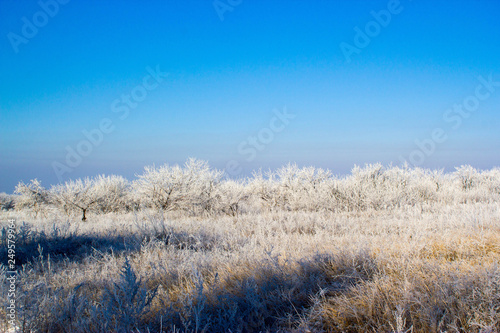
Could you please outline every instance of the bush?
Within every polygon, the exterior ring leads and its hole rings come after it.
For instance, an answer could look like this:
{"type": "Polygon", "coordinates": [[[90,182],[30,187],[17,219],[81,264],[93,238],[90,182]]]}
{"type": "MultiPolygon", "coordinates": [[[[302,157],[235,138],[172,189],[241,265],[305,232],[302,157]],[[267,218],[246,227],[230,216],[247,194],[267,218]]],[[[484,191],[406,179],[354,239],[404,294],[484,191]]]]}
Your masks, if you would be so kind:
{"type": "Polygon", "coordinates": [[[178,210],[184,210],[193,212],[201,210],[209,212],[214,210],[216,197],[216,188],[220,182],[222,175],[221,171],[210,169],[207,162],[194,159],[189,159],[183,168],[177,165],[171,166],[166,164],[158,168],[152,166],[146,167],[144,173],[138,176],[139,179],[132,184],[144,205],[148,207],[153,207],[163,211],[178,210]]]}
{"type": "Polygon", "coordinates": [[[99,212],[104,213],[117,212],[130,209],[133,206],[130,194],[129,182],[121,176],[112,175],[108,176],[101,175],[94,179],[94,184],[93,184],[95,192],[99,193],[96,209],[99,212]]]}
{"type": "Polygon", "coordinates": [[[15,201],[16,197],[14,195],[10,195],[5,193],[0,193],[0,209],[6,211],[11,210],[15,208],[15,201]]]}
{"type": "Polygon", "coordinates": [[[44,214],[48,205],[51,201],[50,193],[41,185],[41,182],[36,179],[31,180],[29,184],[25,184],[21,182],[15,187],[15,192],[18,196],[16,202],[16,209],[21,210],[27,210],[31,212],[36,216],[39,214],[44,214]]]}

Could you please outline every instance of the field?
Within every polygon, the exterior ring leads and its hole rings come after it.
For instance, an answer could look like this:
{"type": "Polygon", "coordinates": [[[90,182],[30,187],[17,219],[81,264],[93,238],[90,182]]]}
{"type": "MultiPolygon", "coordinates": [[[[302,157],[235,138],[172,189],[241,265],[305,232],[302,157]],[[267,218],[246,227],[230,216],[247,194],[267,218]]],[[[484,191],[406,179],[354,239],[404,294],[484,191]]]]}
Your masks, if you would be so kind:
{"type": "Polygon", "coordinates": [[[199,161],[189,160],[184,167],[170,166],[146,168],[136,181],[130,182],[118,176],[72,181],[45,190],[38,181],[19,185],[14,196],[2,195],[2,237],[1,332],[12,329],[6,320],[9,288],[7,266],[8,219],[15,219],[16,263],[18,271],[16,283],[16,324],[20,332],[482,332],[500,332],[500,169],[480,171],[466,165],[449,174],[440,171],[371,165],[354,168],[351,175],[338,177],[325,170],[289,165],[268,174],[259,173],[242,181],[224,180],[222,173],[199,161]]]}

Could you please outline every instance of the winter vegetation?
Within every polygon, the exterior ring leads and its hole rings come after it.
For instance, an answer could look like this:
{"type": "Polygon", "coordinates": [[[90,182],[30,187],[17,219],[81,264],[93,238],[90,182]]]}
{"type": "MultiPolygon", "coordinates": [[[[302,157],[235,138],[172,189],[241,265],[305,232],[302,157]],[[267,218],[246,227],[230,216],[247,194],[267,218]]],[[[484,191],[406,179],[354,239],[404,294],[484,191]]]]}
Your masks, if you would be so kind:
{"type": "MultiPolygon", "coordinates": [[[[274,171],[256,172],[248,179],[232,180],[203,161],[191,159],[184,165],[149,166],[133,182],[116,175],[73,180],[47,188],[35,179],[28,183],[19,183],[13,195],[0,193],[1,222],[16,218],[17,322],[20,332],[481,332],[500,332],[500,169],[480,170],[464,165],[451,172],[374,164],[353,168],[350,175],[338,176],[327,170],[290,164],[274,171]]],[[[1,300],[7,300],[8,287],[6,259],[0,265],[2,271],[1,300]]],[[[0,309],[0,331],[7,331],[6,303],[0,309]]],[[[3,223],[1,257],[7,258],[7,230],[3,223]]]]}

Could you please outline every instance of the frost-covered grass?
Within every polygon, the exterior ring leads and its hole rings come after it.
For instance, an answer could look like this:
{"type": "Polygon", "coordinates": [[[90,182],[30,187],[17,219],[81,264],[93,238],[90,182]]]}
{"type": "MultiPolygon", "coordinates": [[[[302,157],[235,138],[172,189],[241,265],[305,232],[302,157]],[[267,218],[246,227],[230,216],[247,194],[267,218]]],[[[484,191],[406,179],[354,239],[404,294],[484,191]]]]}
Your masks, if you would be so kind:
{"type": "MultiPolygon", "coordinates": [[[[389,211],[376,211],[331,213],[325,212],[273,212],[243,215],[238,217],[188,218],[146,211],[137,213],[101,215],[86,223],[61,216],[35,220],[21,213],[2,213],[2,221],[13,215],[18,219],[18,260],[23,263],[18,280],[18,316],[23,332],[102,332],[239,331],[385,331],[402,332],[411,329],[416,332],[463,331],[492,332],[500,330],[500,205],[496,202],[461,204],[428,208],[407,207],[389,211]]],[[[7,300],[4,280],[1,299],[7,300]]]]}
{"type": "MultiPolygon", "coordinates": [[[[0,212],[1,222],[13,217],[17,219],[16,260],[20,264],[17,285],[17,317],[22,332],[355,332],[500,332],[500,206],[497,169],[481,172],[465,167],[451,175],[425,170],[379,169],[375,166],[353,170],[353,175],[341,179],[319,172],[289,166],[268,178],[258,175],[244,183],[221,182],[227,198],[204,196],[211,209],[183,209],[183,196],[176,198],[177,209],[146,204],[142,201],[118,212],[90,211],[84,223],[78,210],[73,213],[38,200],[36,217],[27,200],[22,208],[0,212]],[[239,197],[238,214],[218,208],[223,200],[231,201],[239,197]]],[[[0,320],[0,331],[6,331],[7,284],[2,273],[0,320]]],[[[7,259],[6,231],[2,235],[1,257],[7,259]]],[[[202,202],[195,198],[189,204],[202,202]]]]}

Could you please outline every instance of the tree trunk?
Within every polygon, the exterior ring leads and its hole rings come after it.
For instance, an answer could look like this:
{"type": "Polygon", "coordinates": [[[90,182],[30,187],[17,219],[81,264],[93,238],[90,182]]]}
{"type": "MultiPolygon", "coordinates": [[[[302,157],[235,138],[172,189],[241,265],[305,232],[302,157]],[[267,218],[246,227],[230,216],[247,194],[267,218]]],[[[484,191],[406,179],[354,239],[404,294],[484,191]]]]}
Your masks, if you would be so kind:
{"type": "Polygon", "coordinates": [[[82,209],[83,214],[82,219],[82,221],[86,221],[86,209],[82,209]]]}

